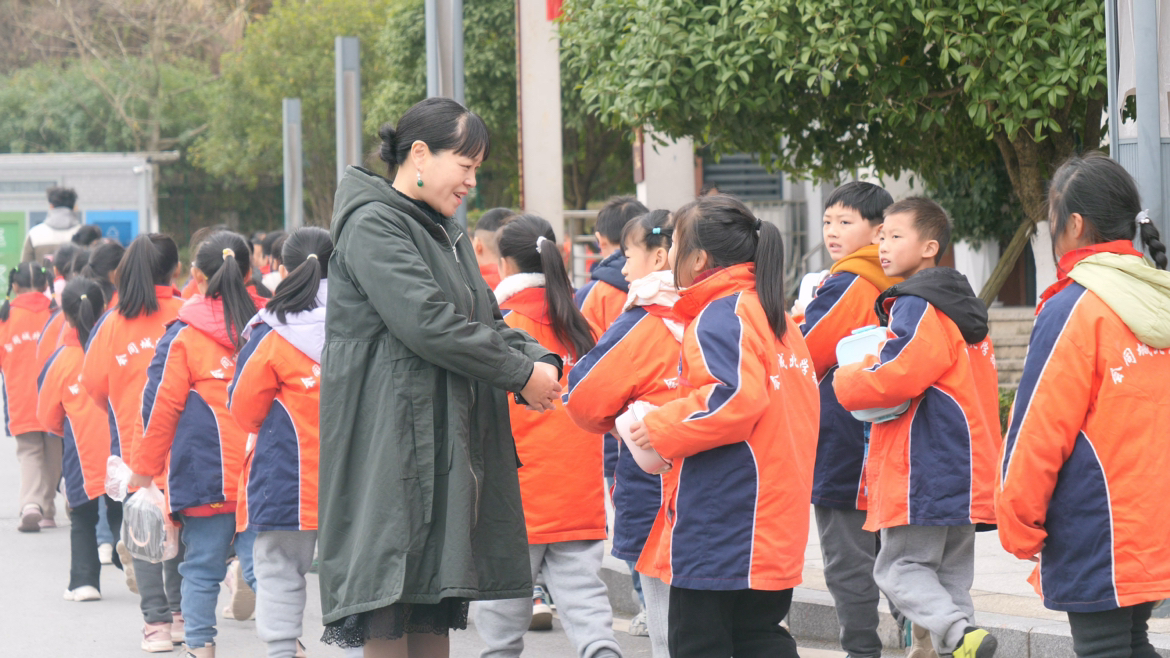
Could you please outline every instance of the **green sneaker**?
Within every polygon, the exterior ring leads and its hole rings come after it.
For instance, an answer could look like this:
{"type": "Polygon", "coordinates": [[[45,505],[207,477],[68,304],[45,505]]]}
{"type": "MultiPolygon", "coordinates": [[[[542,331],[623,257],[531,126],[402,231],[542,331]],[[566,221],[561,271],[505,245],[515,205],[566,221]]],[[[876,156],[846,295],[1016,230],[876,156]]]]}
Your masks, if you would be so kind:
{"type": "Polygon", "coordinates": [[[996,638],[983,629],[968,627],[959,646],[953,652],[954,658],[990,658],[994,655],[997,648],[997,642],[996,638]]]}

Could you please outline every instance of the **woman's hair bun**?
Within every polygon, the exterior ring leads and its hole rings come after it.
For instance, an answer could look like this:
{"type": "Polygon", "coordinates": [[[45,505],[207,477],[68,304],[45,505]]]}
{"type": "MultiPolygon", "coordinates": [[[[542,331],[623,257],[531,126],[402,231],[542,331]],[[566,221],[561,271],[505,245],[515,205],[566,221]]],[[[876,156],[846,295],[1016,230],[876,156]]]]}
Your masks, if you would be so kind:
{"type": "Polygon", "coordinates": [[[380,128],[378,134],[382,141],[380,153],[380,158],[391,166],[398,164],[397,159],[397,137],[394,127],[389,123],[385,123],[380,128]]]}

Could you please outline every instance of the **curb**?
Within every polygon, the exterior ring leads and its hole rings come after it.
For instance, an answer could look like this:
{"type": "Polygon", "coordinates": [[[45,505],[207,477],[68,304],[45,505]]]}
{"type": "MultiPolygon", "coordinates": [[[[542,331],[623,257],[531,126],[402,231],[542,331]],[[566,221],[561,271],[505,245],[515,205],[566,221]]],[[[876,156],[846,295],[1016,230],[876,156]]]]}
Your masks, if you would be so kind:
{"type": "MultiPolygon", "coordinates": [[[[978,620],[981,626],[992,632],[998,641],[997,655],[1006,658],[1070,658],[1074,656],[1069,626],[1067,622],[978,611],[978,620]]],[[[839,639],[839,628],[834,605],[830,593],[824,591],[798,587],[794,591],[792,607],[787,618],[789,629],[798,641],[822,643],[835,646],[839,639]]],[[[607,554],[600,574],[608,589],[610,601],[616,616],[632,616],[638,612],[631,579],[625,564],[607,554]]],[[[902,645],[897,623],[885,609],[879,611],[879,634],[885,648],[900,652],[902,645]]],[[[1170,658],[1170,634],[1149,633],[1151,643],[1163,658],[1170,658]]]]}

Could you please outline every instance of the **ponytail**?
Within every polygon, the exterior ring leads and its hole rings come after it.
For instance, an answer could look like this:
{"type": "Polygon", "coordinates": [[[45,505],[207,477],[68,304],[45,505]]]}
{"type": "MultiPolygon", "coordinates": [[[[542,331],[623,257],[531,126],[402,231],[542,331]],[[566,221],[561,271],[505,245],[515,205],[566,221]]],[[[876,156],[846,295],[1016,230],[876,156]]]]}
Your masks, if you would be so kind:
{"type": "Polygon", "coordinates": [[[85,277],[79,276],[70,281],[63,290],[61,296],[62,311],[70,325],[77,330],[80,343],[86,347],[94,326],[105,310],[106,303],[101,282],[85,277]]]}
{"type": "Polygon", "coordinates": [[[276,315],[280,323],[285,323],[288,314],[303,312],[318,307],[316,299],[320,286],[320,281],[328,277],[328,262],[332,254],[333,247],[329,232],[319,227],[301,227],[285,237],[280,238],[283,242],[280,258],[289,273],[277,287],[274,295],[264,308],[276,315]]]}
{"type": "Polygon", "coordinates": [[[785,274],[783,237],[778,227],[770,223],[757,220],[759,224],[759,239],[754,260],[757,285],[757,294],[770,326],[777,339],[783,339],[787,330],[787,324],[784,279],[785,274]]]}
{"type": "Polygon", "coordinates": [[[13,290],[17,286],[36,292],[44,292],[47,284],[47,272],[44,266],[33,261],[25,261],[9,271],[6,298],[0,306],[0,321],[6,322],[10,316],[10,300],[13,290]]]}
{"type": "Polygon", "coordinates": [[[1149,253],[1151,258],[1159,269],[1166,270],[1168,263],[1165,245],[1162,243],[1159,231],[1151,221],[1147,221],[1139,224],[1140,240],[1149,253]]]}
{"type": "Polygon", "coordinates": [[[683,264],[690,262],[699,251],[705,251],[716,268],[746,263],[754,263],[757,294],[773,333],[777,339],[783,339],[787,330],[784,285],[784,250],[782,234],[776,226],[758,219],[743,203],[730,195],[716,194],[700,198],[683,206],[675,213],[675,281],[678,286],[678,274],[683,264]]]}
{"type": "Polygon", "coordinates": [[[242,346],[241,332],[247,323],[256,313],[256,306],[246,288],[244,273],[251,270],[250,251],[243,237],[231,231],[221,231],[211,235],[201,244],[195,259],[195,266],[208,277],[206,299],[222,299],[225,328],[228,335],[237,348],[242,346]]]}
{"type": "Polygon", "coordinates": [[[178,263],[178,251],[176,243],[169,236],[161,234],[141,234],[132,241],[115,273],[119,292],[118,313],[128,319],[157,312],[160,307],[155,286],[170,285],[170,279],[178,263]]]}
{"type": "Polygon", "coordinates": [[[574,304],[568,273],[555,241],[555,235],[551,226],[546,220],[535,215],[527,214],[512,219],[499,231],[498,244],[501,257],[511,259],[523,273],[543,273],[545,277],[545,298],[551,327],[559,342],[571,350],[574,359],[578,359],[594,347],[596,339],[588,322],[574,304]]]}

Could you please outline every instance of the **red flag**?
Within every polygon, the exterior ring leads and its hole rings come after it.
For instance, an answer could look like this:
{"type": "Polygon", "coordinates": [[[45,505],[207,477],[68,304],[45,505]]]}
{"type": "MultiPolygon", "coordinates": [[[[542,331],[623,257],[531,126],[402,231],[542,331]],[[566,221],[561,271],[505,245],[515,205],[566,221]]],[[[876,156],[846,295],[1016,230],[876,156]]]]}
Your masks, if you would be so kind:
{"type": "Polygon", "coordinates": [[[547,19],[551,21],[559,18],[562,13],[562,0],[546,0],[547,14],[547,19]]]}

